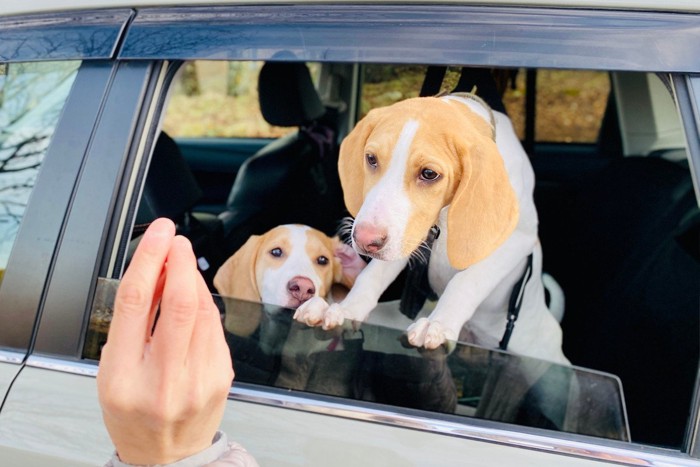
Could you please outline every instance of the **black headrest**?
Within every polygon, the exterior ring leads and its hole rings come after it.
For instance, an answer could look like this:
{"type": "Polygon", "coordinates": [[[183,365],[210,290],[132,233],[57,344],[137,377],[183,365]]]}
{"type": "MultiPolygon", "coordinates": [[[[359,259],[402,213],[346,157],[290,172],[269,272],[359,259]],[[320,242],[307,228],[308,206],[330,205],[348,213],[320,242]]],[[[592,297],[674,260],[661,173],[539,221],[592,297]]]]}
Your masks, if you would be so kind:
{"type": "Polygon", "coordinates": [[[309,123],[324,115],[325,109],[314,86],[308,69],[305,63],[299,62],[266,62],[260,72],[258,82],[258,89],[261,112],[266,121],[272,125],[281,126],[301,126],[309,123]]]}
{"type": "Polygon", "coordinates": [[[142,224],[149,223],[159,217],[166,217],[176,222],[193,207],[203,194],[187,163],[181,153],[176,143],[165,133],[161,132],[155,146],[137,215],[136,224],[142,224]]]}

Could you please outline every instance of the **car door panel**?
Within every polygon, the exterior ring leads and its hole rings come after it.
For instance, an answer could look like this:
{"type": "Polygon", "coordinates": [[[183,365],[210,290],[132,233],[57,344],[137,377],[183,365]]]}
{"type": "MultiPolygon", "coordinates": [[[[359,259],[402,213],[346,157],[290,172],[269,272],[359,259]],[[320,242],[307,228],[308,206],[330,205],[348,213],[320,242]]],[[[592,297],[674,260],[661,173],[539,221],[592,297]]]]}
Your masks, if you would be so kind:
{"type": "MultiPolygon", "coordinates": [[[[30,366],[24,368],[9,394],[0,415],[0,449],[3,465],[40,466],[44,465],[71,466],[103,465],[112,454],[113,448],[103,422],[97,396],[95,378],[30,366]]],[[[96,369],[93,365],[93,377],[96,369]]]]}
{"type": "Polygon", "coordinates": [[[5,394],[9,389],[14,379],[18,373],[22,366],[18,362],[12,363],[2,360],[6,356],[3,351],[0,355],[0,394],[5,394]]]}
{"type": "MultiPolygon", "coordinates": [[[[558,466],[564,458],[542,451],[511,447],[417,430],[407,427],[387,426],[381,423],[351,419],[263,405],[231,399],[227,404],[221,429],[233,440],[240,443],[255,456],[260,465],[320,465],[355,466],[359,464],[370,466],[403,465],[410,466],[439,465],[490,466],[495,465],[523,465],[558,466]]],[[[97,367],[77,366],[45,360],[28,364],[10,395],[0,416],[0,448],[9,455],[3,459],[19,459],[22,466],[54,465],[103,465],[112,454],[113,448],[101,418],[94,376],[97,367]],[[81,375],[57,370],[62,366],[64,370],[82,371],[93,375],[81,375]],[[34,367],[34,363],[47,367],[59,365],[53,369],[34,367]]],[[[575,466],[598,465],[595,461],[588,459],[566,458],[567,465],[575,466]]]]}

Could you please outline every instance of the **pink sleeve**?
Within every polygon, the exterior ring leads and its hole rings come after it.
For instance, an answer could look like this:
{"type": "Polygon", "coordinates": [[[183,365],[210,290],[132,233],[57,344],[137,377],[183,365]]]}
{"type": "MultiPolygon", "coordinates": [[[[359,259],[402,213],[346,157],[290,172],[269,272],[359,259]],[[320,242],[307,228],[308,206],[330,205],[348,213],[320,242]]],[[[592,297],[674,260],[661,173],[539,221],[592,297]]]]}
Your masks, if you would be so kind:
{"type": "MultiPolygon", "coordinates": [[[[205,450],[183,459],[177,461],[173,463],[149,467],[260,467],[254,457],[245,450],[240,444],[233,442],[227,442],[226,434],[218,431],[212,442],[212,445],[205,450]]],[[[104,467],[137,467],[132,464],[126,464],[120,460],[116,452],[104,467]]]]}

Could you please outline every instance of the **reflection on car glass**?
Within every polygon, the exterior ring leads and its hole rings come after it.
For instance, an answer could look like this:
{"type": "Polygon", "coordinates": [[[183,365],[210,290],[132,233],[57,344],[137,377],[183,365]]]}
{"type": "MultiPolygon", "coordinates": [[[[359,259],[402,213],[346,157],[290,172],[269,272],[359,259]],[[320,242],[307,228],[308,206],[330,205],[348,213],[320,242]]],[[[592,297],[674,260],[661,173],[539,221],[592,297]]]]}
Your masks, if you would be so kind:
{"type": "MultiPolygon", "coordinates": [[[[628,441],[629,431],[620,382],[613,375],[459,343],[449,352],[443,347],[431,351],[408,346],[403,330],[365,323],[346,322],[343,327],[330,331],[308,327],[292,319],[293,309],[216,296],[215,301],[220,309],[236,373],[236,381],[441,413],[511,423],[520,425],[628,441]]],[[[118,280],[99,279],[94,301],[85,353],[89,358],[99,358],[99,350],[106,340],[118,280]]]]}
{"type": "Polygon", "coordinates": [[[0,65],[0,283],[4,273],[20,224],[50,141],[80,65],[79,61],[16,63],[0,65]]]}

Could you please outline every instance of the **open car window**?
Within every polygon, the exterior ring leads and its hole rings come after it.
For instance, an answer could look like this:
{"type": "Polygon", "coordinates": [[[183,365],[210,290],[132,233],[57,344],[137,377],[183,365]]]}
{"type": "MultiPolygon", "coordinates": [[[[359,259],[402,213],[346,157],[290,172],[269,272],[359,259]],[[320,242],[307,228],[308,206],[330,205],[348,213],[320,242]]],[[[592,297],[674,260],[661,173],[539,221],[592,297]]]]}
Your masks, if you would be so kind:
{"type": "MultiPolygon", "coordinates": [[[[412,286],[402,274],[384,293],[377,308],[356,333],[349,329],[332,337],[292,322],[289,310],[232,299],[219,301],[239,382],[286,389],[422,411],[432,417],[463,416],[678,449],[682,447],[697,371],[700,328],[698,321],[700,264],[696,245],[700,216],[678,112],[667,73],[502,68],[493,70],[498,94],[524,145],[535,173],[534,199],[545,274],[547,302],[563,329],[563,350],[573,367],[559,366],[462,342],[446,355],[403,347],[400,340],[410,322],[405,317],[399,326],[379,317],[396,314],[403,292],[412,286]]],[[[277,84],[289,87],[289,77],[313,71],[306,90],[314,89],[323,109],[284,114],[281,94],[275,95],[268,117],[287,129],[277,137],[251,149],[240,137],[194,138],[171,135],[166,124],[156,135],[140,196],[129,201],[136,215],[127,231],[124,267],[146,226],[157,217],[170,217],[193,244],[200,269],[213,295],[220,294],[213,283],[217,270],[251,238],[282,224],[307,224],[333,237],[348,215],[338,174],[338,146],[359,119],[373,108],[419,95],[430,66],[352,63],[321,63],[316,71],[306,63],[270,61],[260,65],[257,77],[265,71],[280,79],[277,84]]],[[[101,307],[99,289],[83,353],[86,358],[97,359],[109,325],[109,307],[101,307]]],[[[173,122],[192,117],[173,95],[160,116],[173,122]]],[[[470,67],[449,68],[437,91],[452,91],[470,67]]],[[[249,117],[243,104],[238,115],[221,114],[223,129],[249,117]]],[[[250,62],[236,62],[237,68],[222,62],[208,70],[220,70],[222,79],[232,69],[244,69],[250,62]]],[[[228,95],[227,102],[250,102],[250,96],[228,95]]],[[[257,85],[259,104],[273,93],[257,85]]],[[[117,279],[124,270],[119,268],[110,275],[117,279]]],[[[182,86],[181,77],[170,85],[182,86]]]]}

